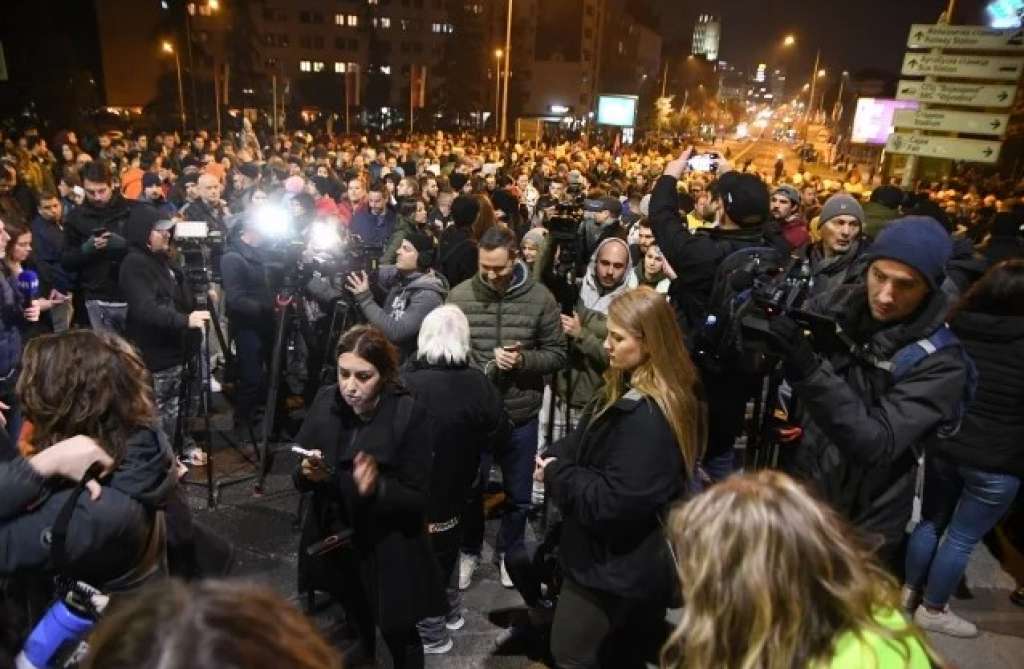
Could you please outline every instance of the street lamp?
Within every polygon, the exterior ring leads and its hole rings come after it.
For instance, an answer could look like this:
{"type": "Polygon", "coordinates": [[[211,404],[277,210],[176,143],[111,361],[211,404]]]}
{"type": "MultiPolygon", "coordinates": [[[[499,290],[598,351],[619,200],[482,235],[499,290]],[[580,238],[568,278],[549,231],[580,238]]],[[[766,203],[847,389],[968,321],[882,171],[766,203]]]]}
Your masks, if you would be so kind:
{"type": "Polygon", "coordinates": [[[513,0],[508,0],[508,6],[506,28],[506,36],[504,52],[506,54],[504,62],[504,82],[502,112],[500,137],[503,142],[506,138],[508,121],[507,117],[508,113],[508,103],[511,49],[512,19],[513,21],[513,0]]]}
{"type": "Polygon", "coordinates": [[[826,75],[826,70],[824,69],[820,69],[817,74],[818,78],[824,78],[826,75]]]}
{"type": "Polygon", "coordinates": [[[503,49],[497,48],[494,53],[496,59],[495,70],[495,112],[494,116],[495,124],[495,134],[498,135],[499,131],[500,106],[501,96],[500,81],[501,83],[501,60],[504,54],[503,49]]]}
{"type": "Polygon", "coordinates": [[[786,35],[783,41],[783,47],[790,47],[794,45],[796,41],[794,36],[791,34],[786,35]]]}
{"type": "Polygon", "coordinates": [[[179,106],[182,128],[183,134],[186,127],[186,116],[184,102],[182,79],[180,59],[178,52],[170,42],[165,40],[161,43],[162,51],[174,55],[176,68],[179,97],[179,106]]]}

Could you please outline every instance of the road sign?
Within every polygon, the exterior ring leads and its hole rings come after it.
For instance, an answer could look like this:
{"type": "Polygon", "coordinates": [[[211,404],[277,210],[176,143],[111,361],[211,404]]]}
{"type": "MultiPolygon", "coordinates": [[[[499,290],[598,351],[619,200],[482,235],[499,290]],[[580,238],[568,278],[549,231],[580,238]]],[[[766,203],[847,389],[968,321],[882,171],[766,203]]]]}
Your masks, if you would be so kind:
{"type": "Polygon", "coordinates": [[[887,152],[951,159],[970,162],[995,163],[998,159],[1001,143],[996,140],[991,141],[898,133],[893,133],[888,139],[886,146],[887,152]]]}
{"type": "Polygon", "coordinates": [[[973,112],[966,112],[932,109],[925,110],[898,110],[894,116],[894,126],[898,128],[907,128],[953,132],[959,132],[972,134],[1002,136],[1005,132],[1009,118],[1009,114],[996,114],[973,112]]]}
{"type": "Polygon", "coordinates": [[[1024,70],[1024,58],[970,55],[935,55],[915,53],[907,53],[904,57],[901,74],[913,76],[934,76],[958,78],[971,78],[1016,81],[1024,70]]]}
{"type": "Polygon", "coordinates": [[[983,107],[1002,108],[1010,107],[1014,102],[1017,87],[1010,85],[993,85],[966,83],[940,83],[905,80],[899,80],[896,99],[917,100],[923,103],[983,107]]]}
{"type": "Polygon", "coordinates": [[[1024,29],[1017,28],[1007,29],[995,29],[982,26],[971,26],[912,24],[907,41],[908,48],[929,48],[962,49],[997,51],[1024,51],[1024,29]]]}

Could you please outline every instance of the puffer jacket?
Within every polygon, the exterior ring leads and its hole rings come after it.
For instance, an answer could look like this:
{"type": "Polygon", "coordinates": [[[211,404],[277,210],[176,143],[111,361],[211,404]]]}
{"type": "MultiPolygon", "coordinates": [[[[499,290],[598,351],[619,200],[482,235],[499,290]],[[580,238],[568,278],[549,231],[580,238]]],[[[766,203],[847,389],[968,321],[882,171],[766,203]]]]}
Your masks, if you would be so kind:
{"type": "MultiPolygon", "coordinates": [[[[74,510],[65,543],[66,575],[85,581],[96,587],[117,590],[111,584],[130,585],[124,575],[135,572],[131,585],[167,569],[163,559],[164,544],[163,508],[177,484],[175,460],[165,437],[155,429],[141,429],[128,439],[125,456],[110,477],[102,481],[102,496],[94,502],[87,493],[80,496],[74,510]]],[[[52,570],[49,537],[58,515],[75,488],[67,481],[42,478],[25,459],[17,458],[0,466],[0,538],[0,575],[52,570]]]]}
{"type": "Polygon", "coordinates": [[[424,318],[435,308],[442,305],[448,292],[448,285],[443,276],[433,273],[426,274],[417,272],[404,276],[393,266],[380,268],[378,276],[379,285],[388,291],[383,308],[375,303],[372,291],[357,294],[356,298],[367,321],[381,330],[387,338],[399,348],[402,360],[408,359],[416,350],[418,333],[424,318]]]}
{"type": "Polygon", "coordinates": [[[1024,317],[997,316],[978,312],[960,311],[950,325],[963,343],[978,369],[979,383],[974,400],[969,404],[959,432],[950,438],[936,441],[929,451],[955,462],[991,472],[1007,473],[1024,478],[1024,317]]]}
{"type": "Polygon", "coordinates": [[[479,274],[453,288],[447,302],[458,306],[467,317],[470,327],[473,365],[482,370],[499,389],[513,424],[521,425],[536,417],[540,409],[545,375],[561,369],[566,364],[566,342],[560,321],[558,305],[549,291],[531,278],[525,264],[516,263],[511,284],[505,293],[501,294],[485,283],[479,274]],[[515,343],[521,344],[522,365],[517,369],[505,371],[497,369],[494,359],[494,348],[515,343]]]}
{"type": "MultiPolygon", "coordinates": [[[[899,544],[911,514],[917,456],[944,422],[951,420],[964,395],[967,371],[959,349],[946,348],[924,358],[896,384],[891,373],[845,350],[824,357],[821,366],[809,377],[791,383],[796,405],[790,416],[804,429],[800,443],[783,449],[784,468],[815,486],[824,499],[861,529],[881,535],[888,551],[899,544]]],[[[943,291],[933,290],[917,313],[904,322],[881,328],[870,316],[865,285],[849,285],[810,300],[810,310],[836,319],[862,351],[878,360],[887,362],[900,348],[926,337],[942,326],[949,306],[943,291]]]]}

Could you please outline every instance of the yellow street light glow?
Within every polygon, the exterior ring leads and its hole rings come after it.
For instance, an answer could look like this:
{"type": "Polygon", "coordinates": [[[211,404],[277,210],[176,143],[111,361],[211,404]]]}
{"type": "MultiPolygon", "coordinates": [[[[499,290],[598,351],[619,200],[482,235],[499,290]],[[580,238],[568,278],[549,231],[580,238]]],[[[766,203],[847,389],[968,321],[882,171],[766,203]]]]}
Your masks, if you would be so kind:
{"type": "Polygon", "coordinates": [[[790,34],[784,38],[783,45],[787,47],[794,45],[796,40],[794,36],[790,34]]]}
{"type": "Polygon", "coordinates": [[[821,78],[826,76],[826,70],[824,69],[822,69],[818,71],[817,75],[820,79],[821,78]]]}
{"type": "Polygon", "coordinates": [[[208,5],[210,10],[215,12],[219,10],[220,6],[219,0],[209,0],[208,5]]]}
{"type": "Polygon", "coordinates": [[[498,59],[502,58],[504,51],[500,48],[495,50],[494,54],[497,59],[498,59]]]}
{"type": "Polygon", "coordinates": [[[169,41],[164,41],[161,46],[163,51],[167,53],[173,53],[174,51],[173,45],[169,41]]]}

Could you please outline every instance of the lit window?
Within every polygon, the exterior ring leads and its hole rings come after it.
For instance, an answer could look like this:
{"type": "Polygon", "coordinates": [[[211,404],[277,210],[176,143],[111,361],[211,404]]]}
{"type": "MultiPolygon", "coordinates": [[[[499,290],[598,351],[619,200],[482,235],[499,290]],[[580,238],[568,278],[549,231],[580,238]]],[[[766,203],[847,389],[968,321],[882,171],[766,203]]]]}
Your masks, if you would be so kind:
{"type": "Polygon", "coordinates": [[[300,71],[305,72],[310,72],[312,69],[312,65],[311,61],[305,60],[300,61],[299,67],[300,71]]]}
{"type": "Polygon", "coordinates": [[[368,0],[368,4],[371,5],[378,5],[380,1],[376,0],[368,0]]]}
{"type": "Polygon", "coordinates": [[[340,26],[345,25],[345,15],[341,14],[335,14],[335,24],[340,26]]]}
{"type": "Polygon", "coordinates": [[[334,62],[334,73],[346,73],[346,63],[340,62],[334,62]]]}
{"type": "Polygon", "coordinates": [[[350,27],[354,27],[358,26],[358,16],[353,14],[347,16],[347,25],[350,27]]]}
{"type": "Polygon", "coordinates": [[[313,68],[313,72],[322,72],[325,67],[325,63],[321,61],[314,61],[312,64],[313,68]]]}
{"type": "Polygon", "coordinates": [[[437,33],[441,32],[442,30],[442,24],[437,23],[433,23],[432,26],[432,32],[437,33]]]}
{"type": "Polygon", "coordinates": [[[388,17],[380,17],[380,27],[387,29],[391,27],[391,19],[388,17]]]}
{"type": "Polygon", "coordinates": [[[391,67],[392,66],[389,65],[385,66],[380,66],[379,71],[380,69],[380,73],[387,75],[391,75],[391,67]]]}

